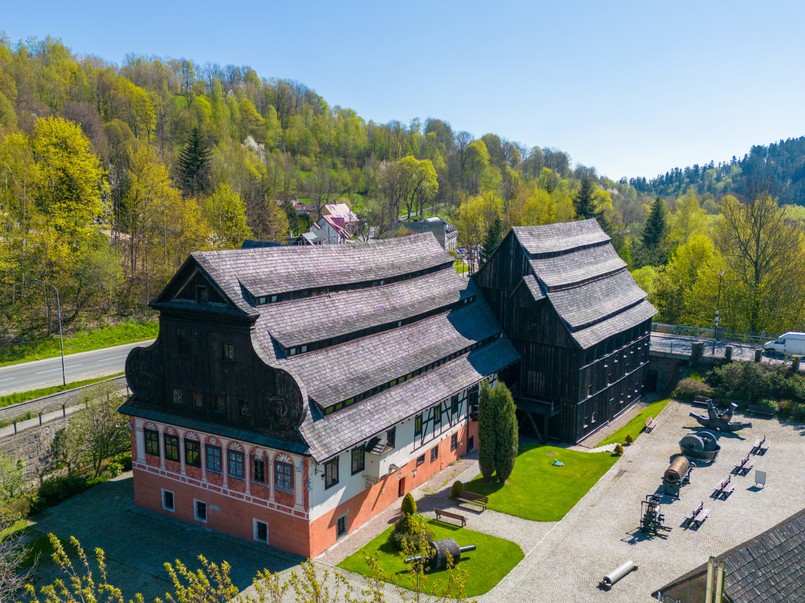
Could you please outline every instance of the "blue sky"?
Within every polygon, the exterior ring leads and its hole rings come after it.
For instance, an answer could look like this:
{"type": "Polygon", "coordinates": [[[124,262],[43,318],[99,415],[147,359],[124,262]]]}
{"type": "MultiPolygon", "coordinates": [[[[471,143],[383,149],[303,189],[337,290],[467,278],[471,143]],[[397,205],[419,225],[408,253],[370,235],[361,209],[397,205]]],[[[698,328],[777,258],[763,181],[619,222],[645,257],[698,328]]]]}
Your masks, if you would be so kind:
{"type": "Polygon", "coordinates": [[[120,65],[129,53],[253,67],[261,77],[295,79],[316,91],[332,105],[352,108],[365,119],[380,122],[435,117],[478,136],[491,132],[528,146],[553,147],[567,152],[575,163],[585,164],[612,178],[658,175],[672,168],[742,157],[752,146],[805,135],[805,38],[802,34],[805,2],[687,1],[512,1],[486,2],[447,0],[391,2],[321,1],[191,2],[141,0],[127,3],[40,0],[33,5],[15,2],[3,7],[0,28],[13,42],[30,37],[57,36],[78,55],[92,54],[120,65]]]}

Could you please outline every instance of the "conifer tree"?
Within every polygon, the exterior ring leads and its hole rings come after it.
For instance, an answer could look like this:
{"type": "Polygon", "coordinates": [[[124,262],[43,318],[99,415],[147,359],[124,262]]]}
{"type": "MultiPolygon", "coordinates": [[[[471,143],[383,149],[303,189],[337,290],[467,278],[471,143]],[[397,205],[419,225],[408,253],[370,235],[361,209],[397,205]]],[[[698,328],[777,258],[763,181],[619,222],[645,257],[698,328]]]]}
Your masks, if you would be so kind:
{"type": "Polygon", "coordinates": [[[516,407],[511,393],[504,383],[499,381],[493,390],[497,409],[496,436],[496,443],[494,454],[495,473],[499,481],[503,483],[508,479],[513,470],[518,450],[518,426],[516,416],[516,407]]]}
{"type": "Polygon", "coordinates": [[[661,197],[657,197],[652,204],[650,212],[643,230],[642,237],[643,244],[647,250],[655,253],[661,250],[667,235],[667,211],[665,203],[661,197]]]}
{"type": "Polygon", "coordinates": [[[586,174],[581,177],[581,182],[580,187],[573,200],[573,204],[578,218],[583,219],[598,217],[595,201],[593,195],[595,191],[595,187],[591,176],[586,174]]]}
{"type": "Polygon", "coordinates": [[[503,231],[503,223],[500,218],[496,216],[490,223],[487,229],[481,253],[482,255],[481,260],[482,264],[485,264],[491,256],[499,243],[500,243],[503,231]]]}
{"type": "Polygon", "coordinates": [[[481,387],[479,406],[479,424],[478,428],[479,440],[479,466],[485,481],[491,479],[495,469],[495,452],[497,431],[496,427],[497,419],[497,409],[494,398],[494,393],[485,380],[481,387]]]}
{"type": "Polygon", "coordinates": [[[197,196],[207,191],[209,183],[209,159],[210,153],[202,138],[199,128],[194,127],[191,132],[187,142],[180,152],[177,164],[180,187],[185,197],[197,196]]]}

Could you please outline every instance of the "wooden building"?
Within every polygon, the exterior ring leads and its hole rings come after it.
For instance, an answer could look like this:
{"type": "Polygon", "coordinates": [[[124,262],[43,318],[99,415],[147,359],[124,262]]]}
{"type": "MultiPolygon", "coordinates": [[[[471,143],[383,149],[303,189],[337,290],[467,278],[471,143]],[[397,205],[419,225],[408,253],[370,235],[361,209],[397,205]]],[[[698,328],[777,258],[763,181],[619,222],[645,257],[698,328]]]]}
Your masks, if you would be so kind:
{"type": "Polygon", "coordinates": [[[596,220],[591,220],[512,229],[474,278],[492,310],[521,357],[520,363],[501,376],[513,390],[523,422],[541,436],[548,436],[574,443],[601,427],[640,398],[648,366],[650,323],[656,311],[646,299],[646,294],[637,286],[596,220]]]}
{"type": "Polygon", "coordinates": [[[477,444],[477,427],[471,416],[483,379],[494,383],[498,372],[519,358],[474,283],[456,275],[449,256],[429,233],[363,245],[290,246],[193,253],[151,306],[160,312],[160,334],[151,347],[132,350],[125,369],[133,395],[120,410],[129,416],[132,436],[135,505],[310,558],[320,553],[477,444]]]}

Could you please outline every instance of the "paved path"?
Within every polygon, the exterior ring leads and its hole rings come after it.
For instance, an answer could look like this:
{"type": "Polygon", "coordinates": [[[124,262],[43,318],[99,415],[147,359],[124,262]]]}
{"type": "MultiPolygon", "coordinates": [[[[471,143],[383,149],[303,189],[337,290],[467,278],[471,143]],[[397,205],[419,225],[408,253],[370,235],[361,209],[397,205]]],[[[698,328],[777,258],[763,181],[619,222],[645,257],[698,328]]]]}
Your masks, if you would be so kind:
{"type": "MultiPolygon", "coordinates": [[[[132,348],[149,345],[153,340],[128,344],[65,356],[65,372],[67,383],[124,372],[126,358],[132,348]]],[[[37,389],[62,384],[62,375],[61,356],[37,361],[0,367],[0,395],[37,389]]]]}

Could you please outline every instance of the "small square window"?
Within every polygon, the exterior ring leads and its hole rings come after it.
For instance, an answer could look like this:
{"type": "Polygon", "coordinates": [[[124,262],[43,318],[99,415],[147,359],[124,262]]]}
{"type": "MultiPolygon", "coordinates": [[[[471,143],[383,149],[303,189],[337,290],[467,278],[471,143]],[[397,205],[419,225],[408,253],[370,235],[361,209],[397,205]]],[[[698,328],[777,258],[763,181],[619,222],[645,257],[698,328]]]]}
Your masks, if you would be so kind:
{"type": "Polygon", "coordinates": [[[425,456],[424,454],[416,458],[416,465],[419,466],[425,463],[425,456]]]}
{"type": "Polygon", "coordinates": [[[455,451],[457,449],[458,445],[458,435],[459,434],[455,433],[451,435],[451,440],[450,447],[451,451],[455,451]]]}
{"type": "Polygon", "coordinates": [[[162,509],[173,512],[175,510],[174,495],[173,491],[163,490],[161,491],[162,495],[162,509]]]}
{"type": "Polygon", "coordinates": [[[439,451],[438,446],[436,446],[430,450],[430,461],[433,462],[437,460],[439,451]]]}
{"type": "Polygon", "coordinates": [[[345,514],[337,519],[337,539],[347,534],[347,515],[345,514]]]}
{"type": "Polygon", "coordinates": [[[224,413],[226,409],[226,405],[227,397],[225,394],[216,394],[215,399],[214,411],[218,413],[224,413]]]}
{"type": "Polygon", "coordinates": [[[266,544],[270,543],[269,542],[269,528],[267,523],[255,519],[253,524],[254,530],[254,539],[259,542],[266,544]]]}
{"type": "Polygon", "coordinates": [[[196,520],[202,522],[207,523],[207,505],[204,501],[194,500],[194,516],[196,520]]]}
{"type": "Polygon", "coordinates": [[[197,408],[202,408],[204,405],[203,396],[202,392],[198,391],[193,391],[193,406],[197,408]]]}
{"type": "Polygon", "coordinates": [[[173,403],[179,405],[183,404],[182,403],[182,390],[180,389],[174,389],[173,392],[173,403]]]}

